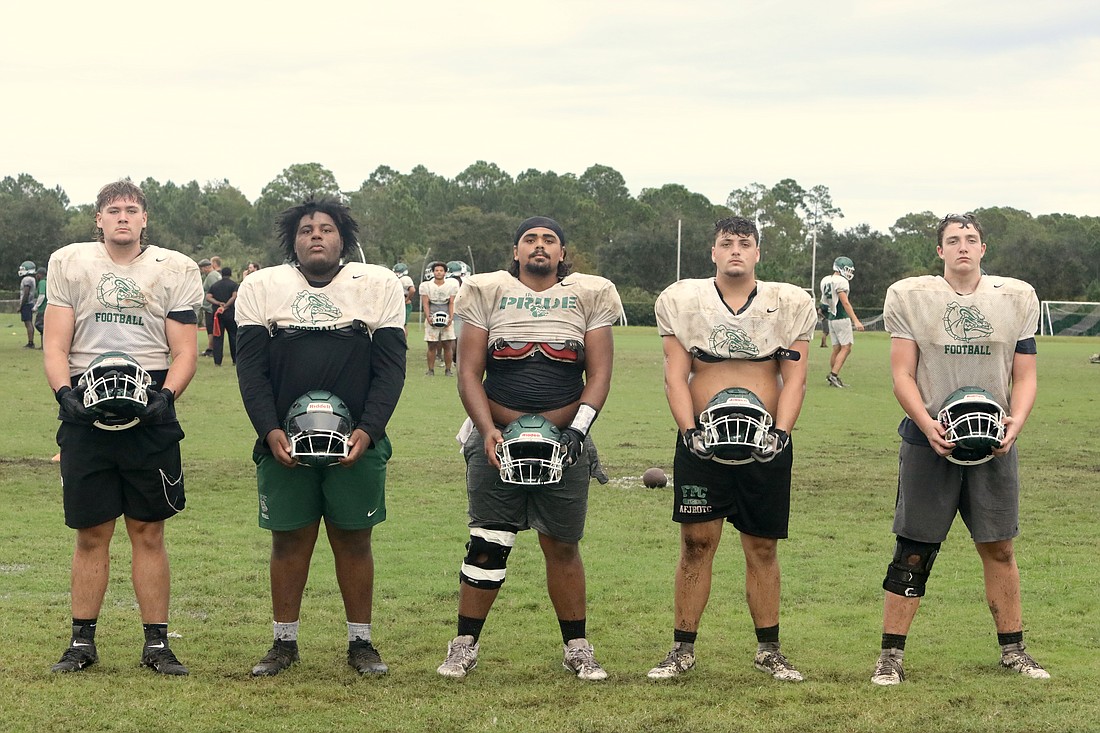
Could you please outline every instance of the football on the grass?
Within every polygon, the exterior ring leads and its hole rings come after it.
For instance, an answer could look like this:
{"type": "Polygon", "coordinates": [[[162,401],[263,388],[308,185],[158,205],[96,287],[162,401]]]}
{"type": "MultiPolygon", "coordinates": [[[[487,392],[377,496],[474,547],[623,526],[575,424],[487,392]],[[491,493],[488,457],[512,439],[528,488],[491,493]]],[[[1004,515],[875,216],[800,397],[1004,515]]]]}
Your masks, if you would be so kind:
{"type": "Polygon", "coordinates": [[[656,466],[645,471],[642,477],[643,484],[648,488],[658,488],[667,486],[667,477],[664,471],[656,466]]]}

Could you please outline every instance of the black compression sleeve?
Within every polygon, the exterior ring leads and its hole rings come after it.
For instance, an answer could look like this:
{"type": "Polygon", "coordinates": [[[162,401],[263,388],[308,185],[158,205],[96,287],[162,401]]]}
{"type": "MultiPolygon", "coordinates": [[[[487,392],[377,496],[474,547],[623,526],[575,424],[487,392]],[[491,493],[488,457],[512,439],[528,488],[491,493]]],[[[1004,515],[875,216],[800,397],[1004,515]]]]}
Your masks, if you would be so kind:
{"type": "Polygon", "coordinates": [[[394,411],[403,388],[405,378],[407,346],[405,334],[401,328],[384,328],[376,331],[373,335],[371,353],[371,382],[358,427],[369,435],[373,444],[385,435],[388,422],[394,411]]]}
{"type": "Polygon", "coordinates": [[[280,427],[281,422],[277,414],[273,388],[270,381],[268,352],[270,344],[270,336],[266,328],[254,325],[241,327],[237,334],[237,372],[239,388],[246,411],[261,441],[265,439],[269,432],[280,427]]]}

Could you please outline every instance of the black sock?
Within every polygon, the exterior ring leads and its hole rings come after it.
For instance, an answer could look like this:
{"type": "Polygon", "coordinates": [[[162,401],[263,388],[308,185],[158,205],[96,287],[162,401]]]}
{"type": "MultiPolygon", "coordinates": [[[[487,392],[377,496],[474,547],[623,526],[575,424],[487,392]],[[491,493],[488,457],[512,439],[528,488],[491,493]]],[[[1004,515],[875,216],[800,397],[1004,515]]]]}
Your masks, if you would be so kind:
{"type": "Polygon", "coordinates": [[[1002,647],[1009,644],[1021,644],[1023,641],[1023,630],[1019,631],[1006,633],[998,633],[998,642],[1002,647]]]}
{"type": "Polygon", "coordinates": [[[82,619],[72,618],[72,639],[77,641],[77,639],[94,642],[95,633],[96,631],[97,619],[82,619]]]}
{"type": "Polygon", "coordinates": [[[755,629],[757,640],[759,644],[773,644],[778,646],[779,642],[779,625],[777,624],[774,626],[755,629]]]}
{"type": "Polygon", "coordinates": [[[159,641],[167,641],[167,623],[154,623],[150,624],[143,624],[143,628],[146,642],[146,644],[159,641]]]}
{"type": "Polygon", "coordinates": [[[558,619],[563,639],[563,643],[568,643],[571,639],[585,638],[586,630],[586,619],[583,618],[578,620],[566,620],[558,619]]]}
{"type": "Polygon", "coordinates": [[[903,634],[894,634],[882,633],[881,649],[885,650],[890,649],[896,649],[900,651],[904,651],[907,636],[903,634]]]}
{"type": "Polygon", "coordinates": [[[485,618],[480,619],[464,616],[460,614],[458,617],[457,636],[461,636],[468,635],[473,637],[475,644],[478,640],[481,632],[486,620],[485,618]]]}
{"type": "Polygon", "coordinates": [[[686,644],[694,644],[697,638],[698,632],[691,632],[679,629],[674,629],[674,642],[686,644]]]}

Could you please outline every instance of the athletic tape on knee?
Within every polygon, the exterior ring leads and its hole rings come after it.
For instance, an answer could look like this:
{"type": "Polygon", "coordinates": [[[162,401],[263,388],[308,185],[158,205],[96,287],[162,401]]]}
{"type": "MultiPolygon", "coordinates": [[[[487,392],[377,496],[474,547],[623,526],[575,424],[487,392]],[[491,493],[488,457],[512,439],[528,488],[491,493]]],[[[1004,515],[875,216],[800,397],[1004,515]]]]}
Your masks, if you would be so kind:
{"type": "Polygon", "coordinates": [[[883,582],[883,590],[905,597],[918,598],[924,595],[927,580],[942,543],[926,543],[914,541],[898,536],[893,560],[888,567],[886,576],[883,582]]]}
{"type": "Polygon", "coordinates": [[[460,581],[476,588],[485,589],[499,589],[505,580],[507,559],[516,539],[516,533],[508,530],[477,528],[471,528],[470,540],[467,546],[467,554],[460,568],[460,581]]]}

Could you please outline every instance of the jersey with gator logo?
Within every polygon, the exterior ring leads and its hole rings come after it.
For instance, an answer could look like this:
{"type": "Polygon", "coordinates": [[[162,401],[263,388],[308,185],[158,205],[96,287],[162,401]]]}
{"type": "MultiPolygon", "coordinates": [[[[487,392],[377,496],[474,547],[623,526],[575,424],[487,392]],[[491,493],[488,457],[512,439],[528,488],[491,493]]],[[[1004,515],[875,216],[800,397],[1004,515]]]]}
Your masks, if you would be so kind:
{"type": "Polygon", "coordinates": [[[262,269],[250,275],[241,283],[236,302],[236,319],[238,326],[261,326],[270,331],[283,330],[334,330],[362,325],[372,334],[378,329],[387,327],[404,328],[404,294],[398,281],[390,270],[379,266],[360,263],[346,263],[328,285],[318,288],[311,286],[296,266],[288,264],[262,269]]]}
{"type": "Polygon", "coordinates": [[[487,332],[490,343],[499,340],[521,342],[550,342],[583,341],[588,331],[618,323],[622,314],[621,301],[613,283],[602,277],[573,273],[544,291],[534,292],[506,270],[470,276],[465,280],[456,299],[455,316],[487,332]]]}
{"type": "Polygon", "coordinates": [[[54,252],[50,259],[46,299],[51,305],[74,309],[75,328],[70,353],[70,370],[72,374],[82,373],[96,356],[108,351],[121,351],[131,356],[146,370],[166,370],[169,365],[169,352],[165,329],[165,319],[168,313],[198,310],[203,299],[203,290],[197,264],[179,252],[149,245],[130,263],[118,264],[112,261],[103,242],[73,243],[54,252]]]}
{"type": "Polygon", "coordinates": [[[884,307],[884,324],[892,337],[913,340],[919,348],[916,381],[929,415],[935,415],[946,398],[959,387],[977,386],[987,390],[1002,407],[1008,409],[1011,371],[1017,342],[1034,336],[1039,322],[1039,303],[1033,288],[1025,282],[1010,278],[986,275],[981,277],[975,293],[959,296],[942,276],[923,276],[904,279],[889,287],[884,307]]]}
{"type": "Polygon", "coordinates": [[[764,359],[772,356],[779,350],[789,349],[796,341],[808,341],[813,334],[817,318],[812,297],[802,289],[791,284],[757,281],[757,293],[750,304],[740,313],[734,314],[722,298],[713,278],[680,280],[662,291],[655,304],[658,332],[662,336],[675,336],[684,349],[695,356],[707,359],[764,359]]]}

